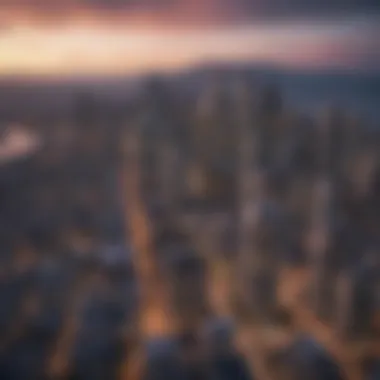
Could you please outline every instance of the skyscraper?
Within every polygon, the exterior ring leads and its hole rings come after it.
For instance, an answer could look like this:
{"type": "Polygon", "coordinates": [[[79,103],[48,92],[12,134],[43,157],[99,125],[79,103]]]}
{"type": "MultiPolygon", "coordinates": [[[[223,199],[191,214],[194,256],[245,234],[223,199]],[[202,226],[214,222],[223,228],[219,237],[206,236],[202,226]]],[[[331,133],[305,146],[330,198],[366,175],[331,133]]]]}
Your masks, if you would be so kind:
{"type": "Polygon", "coordinates": [[[275,303],[275,284],[277,272],[275,265],[276,247],[268,242],[279,237],[274,235],[279,215],[278,205],[271,197],[271,186],[268,181],[269,177],[265,175],[260,160],[260,152],[263,142],[260,135],[258,121],[252,113],[252,91],[246,82],[240,81],[235,84],[234,90],[238,132],[239,137],[238,174],[238,211],[239,217],[237,279],[240,296],[244,298],[244,303],[265,314],[273,310],[275,303]]]}
{"type": "Polygon", "coordinates": [[[236,132],[231,116],[233,113],[231,107],[231,100],[229,96],[227,84],[219,79],[209,82],[201,93],[197,101],[194,125],[192,133],[193,149],[193,157],[194,161],[192,167],[194,173],[192,177],[197,179],[199,184],[199,192],[201,196],[225,201],[233,193],[234,171],[237,144],[236,137],[236,132]]]}
{"type": "Polygon", "coordinates": [[[336,283],[337,269],[335,264],[334,266],[336,252],[333,249],[336,236],[338,216],[337,191],[337,185],[340,178],[340,158],[343,142],[340,137],[341,127],[335,117],[335,113],[328,110],[318,127],[319,141],[319,148],[317,152],[317,169],[312,199],[312,204],[309,237],[309,255],[312,274],[312,292],[311,296],[314,309],[319,318],[331,318],[333,311],[334,296],[336,293],[336,283]]]}

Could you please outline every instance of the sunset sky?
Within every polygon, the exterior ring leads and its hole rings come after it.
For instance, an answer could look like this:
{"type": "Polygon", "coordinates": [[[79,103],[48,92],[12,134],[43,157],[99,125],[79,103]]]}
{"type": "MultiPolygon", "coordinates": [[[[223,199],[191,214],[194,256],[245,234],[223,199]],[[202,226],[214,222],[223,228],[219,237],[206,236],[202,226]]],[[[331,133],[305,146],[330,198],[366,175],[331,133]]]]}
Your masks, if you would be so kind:
{"type": "Polygon", "coordinates": [[[68,75],[141,73],[154,70],[171,70],[211,61],[269,63],[292,68],[338,68],[363,70],[380,68],[380,43],[377,37],[380,33],[380,7],[377,0],[329,0],[117,0],[0,0],[0,75],[68,75]]]}

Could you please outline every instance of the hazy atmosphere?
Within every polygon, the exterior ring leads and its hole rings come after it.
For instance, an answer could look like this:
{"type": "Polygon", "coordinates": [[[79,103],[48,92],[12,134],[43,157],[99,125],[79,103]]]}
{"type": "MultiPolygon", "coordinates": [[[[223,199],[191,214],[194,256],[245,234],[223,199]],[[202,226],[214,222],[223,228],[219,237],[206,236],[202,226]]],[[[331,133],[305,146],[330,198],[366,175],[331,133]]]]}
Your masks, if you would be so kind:
{"type": "Polygon", "coordinates": [[[0,380],[380,380],[380,0],[0,0],[0,380]]]}

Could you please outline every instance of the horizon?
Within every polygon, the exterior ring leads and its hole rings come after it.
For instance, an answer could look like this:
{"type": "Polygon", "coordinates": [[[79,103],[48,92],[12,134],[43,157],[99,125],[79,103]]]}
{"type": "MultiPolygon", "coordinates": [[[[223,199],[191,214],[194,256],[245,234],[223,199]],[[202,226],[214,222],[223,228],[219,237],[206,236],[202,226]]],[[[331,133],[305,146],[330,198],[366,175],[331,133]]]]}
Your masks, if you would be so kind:
{"type": "Polygon", "coordinates": [[[51,2],[45,10],[46,1],[42,0],[34,4],[19,0],[11,4],[0,4],[0,76],[46,77],[119,76],[143,75],[148,73],[180,71],[215,62],[220,63],[266,65],[298,70],[380,71],[380,42],[375,38],[380,32],[380,13],[377,8],[373,11],[366,7],[340,8],[325,6],[307,12],[297,4],[285,8],[280,0],[270,0],[266,10],[247,0],[235,2],[218,0],[202,2],[183,1],[169,2],[179,6],[167,6],[160,3],[154,7],[146,0],[141,3],[147,6],[132,6],[122,1],[109,3],[98,0],[95,4],[89,6],[82,2],[72,0],[63,4],[51,2]],[[285,9],[285,15],[279,16],[280,10],[285,9]]]}

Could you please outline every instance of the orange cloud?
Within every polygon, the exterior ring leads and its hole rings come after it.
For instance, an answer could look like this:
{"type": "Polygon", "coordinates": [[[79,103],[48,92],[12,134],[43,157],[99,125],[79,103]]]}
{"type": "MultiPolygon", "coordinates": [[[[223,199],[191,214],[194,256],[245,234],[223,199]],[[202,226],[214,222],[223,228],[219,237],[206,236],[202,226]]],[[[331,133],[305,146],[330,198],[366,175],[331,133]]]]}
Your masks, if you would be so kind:
{"type": "MultiPolygon", "coordinates": [[[[209,61],[244,61],[269,62],[280,65],[310,67],[349,66],[358,64],[358,57],[363,56],[367,53],[361,49],[366,36],[361,36],[356,29],[339,31],[331,25],[313,26],[301,24],[248,26],[216,28],[208,30],[178,30],[174,31],[162,29],[153,30],[141,29],[130,26],[120,26],[116,28],[103,25],[70,25],[55,27],[21,27],[10,29],[0,36],[0,73],[5,74],[59,75],[110,74],[139,73],[158,70],[171,70],[209,61]]],[[[374,47],[366,46],[370,51],[374,47]]]]}
{"type": "Polygon", "coordinates": [[[163,1],[160,6],[152,6],[150,1],[140,2],[132,1],[123,6],[120,1],[77,1],[73,0],[63,1],[52,0],[48,2],[42,0],[25,3],[27,2],[20,1],[8,6],[0,5],[0,23],[7,26],[18,25],[79,25],[95,25],[130,26],[148,28],[152,29],[169,27],[192,27],[222,24],[233,21],[240,21],[243,14],[239,9],[232,6],[222,7],[220,0],[199,0],[163,1]]]}
{"type": "MultiPolygon", "coordinates": [[[[300,18],[291,22],[265,19],[252,23],[253,14],[263,11],[259,5],[268,4],[272,6],[285,2],[280,0],[130,0],[126,3],[122,0],[0,0],[0,74],[84,74],[131,73],[155,70],[169,70],[207,61],[260,61],[295,66],[340,66],[360,65],[367,60],[380,60],[374,52],[380,51],[374,37],[379,30],[378,26],[369,31],[368,24],[377,25],[377,20],[370,22],[366,15],[364,21],[337,19],[333,21],[300,18]]],[[[318,0],[306,0],[312,3],[318,0]]]]}
{"type": "Polygon", "coordinates": [[[347,1],[333,0],[203,0],[0,0],[0,12],[3,22],[11,23],[20,21],[35,22],[67,22],[67,20],[95,20],[105,22],[125,19],[127,23],[137,18],[145,18],[153,22],[162,22],[179,25],[191,23],[196,24],[200,22],[204,24],[215,22],[219,23],[238,21],[271,15],[298,15],[307,14],[311,16],[318,14],[345,13],[355,13],[359,11],[369,14],[380,11],[380,4],[378,0],[353,0],[347,1]]]}

